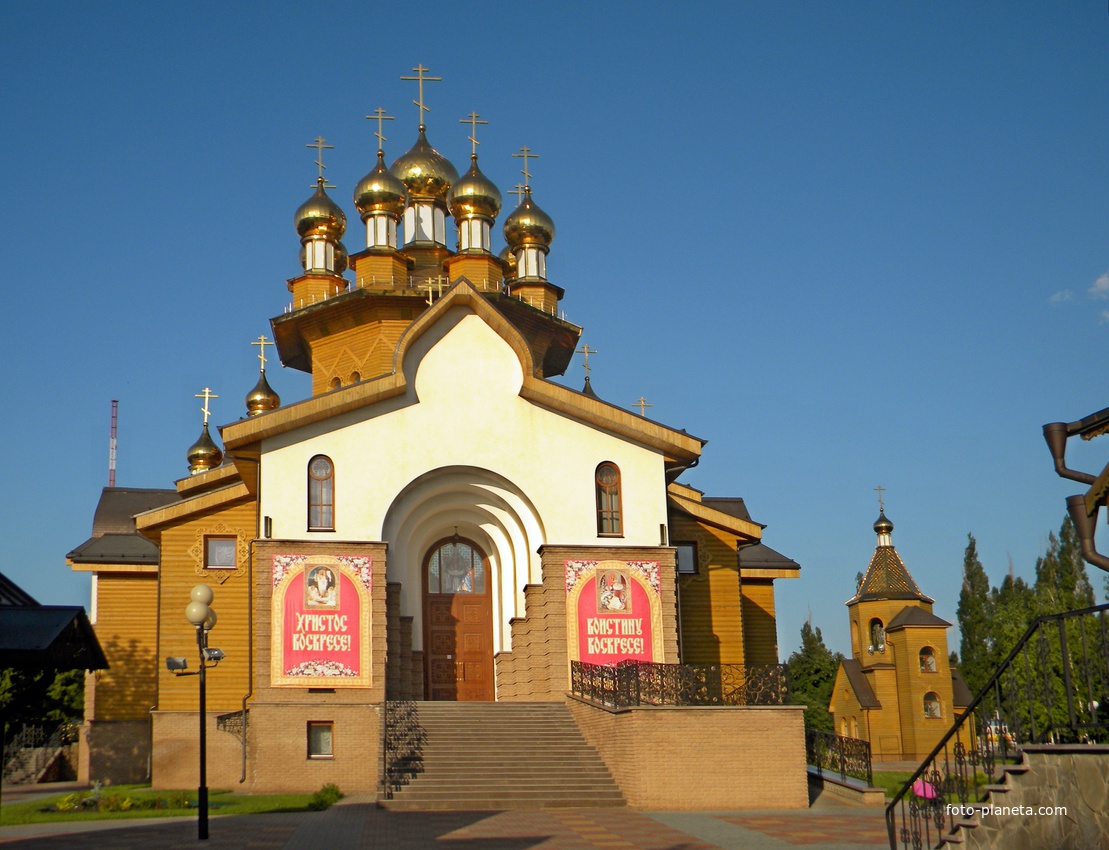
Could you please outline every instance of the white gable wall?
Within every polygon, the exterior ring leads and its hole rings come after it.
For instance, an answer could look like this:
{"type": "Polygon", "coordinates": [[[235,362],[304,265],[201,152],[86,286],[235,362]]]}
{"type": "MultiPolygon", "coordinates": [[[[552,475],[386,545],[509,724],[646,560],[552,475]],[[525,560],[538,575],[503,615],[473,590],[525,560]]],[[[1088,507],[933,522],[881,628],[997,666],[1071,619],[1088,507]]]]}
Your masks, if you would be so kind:
{"type": "Polygon", "coordinates": [[[660,453],[535,405],[518,396],[524,376],[519,359],[508,343],[467,307],[452,308],[409,349],[403,368],[410,382],[407,396],[317,423],[262,442],[261,514],[272,518],[274,538],[388,542],[388,580],[403,582],[402,611],[419,619],[422,560],[429,546],[455,532],[472,539],[489,553],[496,582],[493,603],[500,622],[494,637],[498,649],[507,648],[507,620],[522,615],[524,585],[540,581],[537,550],[541,544],[658,546],[660,525],[666,522],[664,462],[660,453]],[[335,464],[335,532],[307,532],[307,464],[315,454],[326,454],[335,464]],[[598,463],[613,461],[621,471],[624,536],[616,539],[597,536],[594,473],[598,463]]]}

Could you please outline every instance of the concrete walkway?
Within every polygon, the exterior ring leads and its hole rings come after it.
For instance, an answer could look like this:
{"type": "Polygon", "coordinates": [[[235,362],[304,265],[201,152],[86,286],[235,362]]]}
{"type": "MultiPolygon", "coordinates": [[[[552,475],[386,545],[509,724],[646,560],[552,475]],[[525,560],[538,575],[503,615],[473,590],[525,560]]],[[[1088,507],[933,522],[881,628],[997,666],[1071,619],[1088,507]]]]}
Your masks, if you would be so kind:
{"type": "Polygon", "coordinates": [[[882,809],[849,806],[821,798],[808,810],[720,812],[639,812],[620,808],[521,810],[497,812],[391,812],[377,809],[369,798],[347,798],[326,812],[211,817],[208,842],[198,842],[196,817],[0,827],[0,844],[5,848],[33,848],[46,850],[176,850],[199,847],[256,850],[417,850],[424,847],[445,850],[648,850],[786,850],[797,847],[861,850],[887,846],[882,809]]]}

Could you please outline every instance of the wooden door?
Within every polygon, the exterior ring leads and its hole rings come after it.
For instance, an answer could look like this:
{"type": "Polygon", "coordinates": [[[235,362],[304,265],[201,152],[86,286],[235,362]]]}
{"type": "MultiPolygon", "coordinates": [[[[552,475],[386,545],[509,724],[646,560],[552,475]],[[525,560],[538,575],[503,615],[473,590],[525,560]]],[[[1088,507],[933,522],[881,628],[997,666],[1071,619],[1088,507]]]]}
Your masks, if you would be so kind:
{"type": "Polygon", "coordinates": [[[485,555],[470,540],[450,538],[435,545],[424,560],[424,596],[425,650],[428,699],[435,700],[488,701],[495,698],[492,634],[491,580],[485,555]]]}

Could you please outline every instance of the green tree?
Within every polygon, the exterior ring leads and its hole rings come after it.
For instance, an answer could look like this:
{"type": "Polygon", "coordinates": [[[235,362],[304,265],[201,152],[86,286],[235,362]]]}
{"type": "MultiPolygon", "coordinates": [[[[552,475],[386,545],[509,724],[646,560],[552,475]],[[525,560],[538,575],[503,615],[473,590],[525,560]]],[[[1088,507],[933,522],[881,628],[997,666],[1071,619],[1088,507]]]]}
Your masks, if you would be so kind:
{"type": "Polygon", "coordinates": [[[4,719],[6,740],[17,734],[25,726],[53,727],[60,723],[76,722],[82,720],[84,703],[84,670],[74,670],[31,672],[4,668],[0,673],[0,712],[4,719]]]}
{"type": "Polygon", "coordinates": [[[807,705],[804,715],[806,727],[829,732],[834,732],[833,718],[828,710],[839,665],[843,658],[841,653],[833,653],[824,644],[820,629],[813,627],[808,620],[801,628],[801,649],[790,656],[787,663],[793,705],[807,705]]]}
{"type": "Polygon", "coordinates": [[[991,635],[994,625],[993,603],[988,577],[978,557],[975,538],[969,533],[964,556],[962,587],[957,608],[957,617],[961,638],[959,654],[962,661],[960,670],[972,693],[977,693],[985,683],[992,672],[991,655],[991,635]]]}

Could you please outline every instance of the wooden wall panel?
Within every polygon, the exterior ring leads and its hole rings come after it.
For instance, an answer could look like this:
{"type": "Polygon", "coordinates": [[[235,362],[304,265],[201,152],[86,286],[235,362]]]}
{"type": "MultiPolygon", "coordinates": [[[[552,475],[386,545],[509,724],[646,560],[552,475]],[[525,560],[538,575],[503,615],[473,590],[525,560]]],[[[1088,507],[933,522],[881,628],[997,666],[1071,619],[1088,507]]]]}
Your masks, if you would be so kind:
{"type": "Polygon", "coordinates": [[[779,660],[776,630],[776,621],[773,580],[745,579],[742,585],[745,649],[746,664],[777,664],[779,660]]]}
{"type": "Polygon", "coordinates": [[[735,548],[736,536],[699,523],[687,514],[671,514],[670,536],[672,543],[696,543],[699,573],[679,577],[683,662],[697,664],[719,663],[742,664],[745,659],[744,618],[735,548]]]}
{"type": "Polygon", "coordinates": [[[199,662],[195,628],[186,620],[184,612],[190,600],[190,590],[197,584],[208,584],[214,592],[213,607],[219,620],[209,635],[209,645],[223,650],[227,657],[207,673],[207,706],[209,711],[231,711],[241,709],[241,701],[248,688],[249,572],[246,560],[246,543],[256,534],[256,502],[246,501],[192,517],[178,525],[163,528],[161,535],[161,584],[158,602],[160,625],[158,656],[159,693],[158,704],[160,710],[197,710],[198,682],[195,676],[177,677],[165,669],[164,656],[187,656],[190,670],[196,670],[199,662]],[[236,534],[240,542],[240,563],[237,571],[202,570],[202,543],[204,534],[236,534]]]}
{"type": "Polygon", "coordinates": [[[101,573],[96,583],[98,619],[94,629],[110,665],[109,669],[96,672],[92,700],[94,707],[90,720],[125,720],[146,719],[156,700],[157,670],[157,597],[158,577],[156,573],[101,573]]]}

